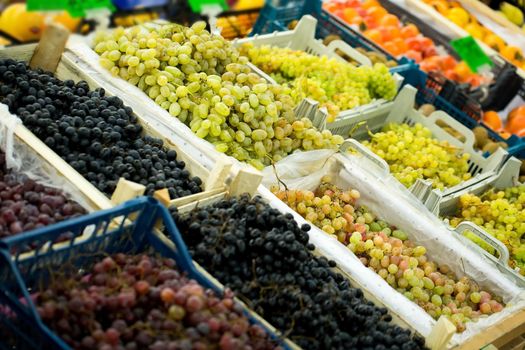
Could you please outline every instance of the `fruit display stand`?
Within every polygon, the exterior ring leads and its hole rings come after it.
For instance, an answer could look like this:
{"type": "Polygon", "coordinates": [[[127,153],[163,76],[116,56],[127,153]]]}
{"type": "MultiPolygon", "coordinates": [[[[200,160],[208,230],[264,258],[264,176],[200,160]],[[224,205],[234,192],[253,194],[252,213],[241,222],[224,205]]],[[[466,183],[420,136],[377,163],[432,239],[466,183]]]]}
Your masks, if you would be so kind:
{"type": "MultiPolygon", "coordinates": [[[[0,344],[5,347],[70,349],[67,343],[48,328],[44,323],[35,306],[34,295],[30,294],[30,290],[37,290],[44,282],[48,284],[52,270],[73,273],[78,273],[78,269],[86,269],[109,255],[120,253],[129,254],[147,253],[151,256],[157,254],[175,261],[176,267],[205,288],[209,288],[219,296],[223,295],[224,287],[211,277],[197,264],[193,262],[168,211],[154,199],[143,197],[125,203],[109,210],[101,211],[23,235],[18,236],[2,246],[0,253],[1,265],[0,282],[2,313],[0,323],[16,337],[2,337],[0,344]],[[53,243],[54,238],[68,232],[73,233],[72,239],[64,242],[53,243]],[[159,219],[170,239],[156,232],[155,226],[159,219]],[[28,252],[23,249],[31,244],[35,249],[28,252]]],[[[244,313],[252,323],[263,327],[273,340],[278,341],[282,339],[271,326],[241,303],[244,313]]],[[[295,345],[288,341],[282,345],[287,349],[293,349],[295,345]]]]}
{"type": "MultiPolygon", "coordinates": [[[[460,198],[466,194],[471,194],[479,196],[491,189],[504,190],[507,188],[521,185],[518,181],[519,169],[522,162],[514,158],[510,158],[501,169],[491,176],[469,187],[456,192],[444,195],[440,193],[434,192],[429,195],[426,202],[428,208],[437,216],[443,218],[453,215],[458,212],[460,198]]],[[[525,277],[510,268],[508,264],[510,254],[508,248],[502,243],[488,234],[484,229],[470,222],[466,221],[458,225],[458,231],[462,232],[469,231],[491,247],[497,253],[497,257],[482,249],[478,246],[472,243],[481,253],[498,262],[498,264],[507,270],[512,271],[518,283],[525,286],[525,277]]]]}
{"type": "MultiPolygon", "coordinates": [[[[271,3],[266,4],[254,29],[253,33],[262,34],[286,30],[286,26],[306,14],[314,16],[319,22],[317,37],[322,38],[332,35],[336,35],[353,47],[360,47],[383,56],[390,60],[397,61],[398,67],[391,68],[392,72],[396,71],[405,78],[405,82],[414,85],[411,72],[412,60],[402,56],[394,57],[378,45],[367,38],[360,32],[357,25],[351,26],[341,18],[323,8],[320,1],[295,1],[282,6],[277,6],[271,3]]],[[[446,98],[450,98],[449,102],[471,115],[480,115],[480,104],[458,88],[454,82],[450,81],[440,74],[439,76],[429,75],[422,86],[429,90],[434,89],[436,93],[440,93],[446,98]]],[[[428,38],[430,38],[456,59],[457,56],[449,43],[448,38],[427,23],[403,8],[387,0],[379,2],[381,6],[404,22],[417,26],[418,30],[428,38]]]]}
{"type": "MultiPolygon", "coordinates": [[[[420,328],[416,327],[407,321],[404,316],[398,313],[396,309],[391,308],[391,305],[383,300],[383,295],[378,296],[373,288],[370,287],[370,283],[368,279],[369,273],[364,276],[356,274],[354,270],[345,268],[339,264],[333,269],[341,274],[350,281],[352,285],[361,289],[366,299],[373,302],[377,307],[386,307],[389,311],[392,317],[392,323],[404,328],[409,329],[414,332],[420,334],[420,328]]],[[[299,226],[306,223],[306,221],[288,208],[282,205],[278,200],[274,200],[272,196],[264,186],[260,185],[255,195],[263,197],[273,207],[284,213],[292,213],[299,226]]],[[[223,199],[228,198],[229,193],[224,193],[205,199],[188,204],[177,208],[179,215],[184,216],[196,208],[202,208],[218,202],[223,199]]],[[[434,327],[431,331],[436,340],[426,344],[433,350],[439,350],[443,344],[443,340],[447,339],[451,336],[450,329],[446,327],[450,324],[441,319],[440,324],[446,324],[445,329],[438,327],[434,327]]],[[[316,245],[320,242],[315,238],[318,230],[313,225],[309,232],[310,240],[317,246],[313,254],[318,257],[330,257],[323,248],[321,249],[316,245]]],[[[397,301],[410,312],[414,311],[416,308],[407,301],[402,299],[397,301]]],[[[164,202],[165,206],[169,206],[169,202],[164,202]]]]}
{"type": "Polygon", "coordinates": [[[495,25],[496,24],[501,27],[503,31],[508,31],[509,34],[518,35],[523,35],[523,30],[518,26],[509,20],[505,15],[500,12],[494,10],[482,2],[474,0],[460,0],[459,2],[471,13],[477,16],[481,15],[492,21],[495,25]]]}
{"type": "MultiPolygon", "coordinates": [[[[119,77],[112,76],[107,70],[100,65],[100,58],[88,44],[89,39],[74,35],[68,43],[64,56],[75,62],[84,71],[89,73],[89,77],[105,87],[105,89],[115,95],[121,96],[127,105],[133,108],[135,112],[149,118],[150,122],[157,125],[165,131],[170,133],[174,139],[185,145],[191,145],[188,147],[198,150],[198,154],[205,155],[198,157],[200,161],[206,163],[205,167],[219,157],[224,157],[224,153],[218,152],[213,144],[197,136],[189,127],[160,106],[142,90],[119,77]]],[[[299,117],[309,118],[315,126],[322,125],[322,121],[326,119],[326,113],[318,109],[316,102],[304,98],[295,108],[295,114],[299,117]]],[[[254,65],[249,63],[250,69],[263,78],[268,76],[254,65]]],[[[242,162],[234,162],[234,170],[250,168],[251,166],[242,162]]]]}
{"type": "MultiPolygon", "coordinates": [[[[159,124],[155,124],[146,114],[150,114],[142,110],[143,114],[135,109],[135,114],[146,135],[158,138],[164,141],[165,146],[169,149],[176,151],[179,159],[185,162],[186,167],[192,176],[197,176],[201,178],[203,182],[203,192],[197,193],[190,196],[176,199],[182,203],[185,203],[224,191],[226,187],[225,182],[230,175],[231,163],[227,158],[216,155],[216,159],[208,160],[209,169],[204,166],[207,158],[197,149],[188,143],[179,142],[179,138],[173,135],[159,124]]],[[[57,78],[64,80],[71,79],[75,81],[84,80],[89,84],[91,88],[97,88],[103,86],[92,78],[90,72],[84,70],[76,64],[74,60],[65,52],[60,52],[57,59],[60,60],[56,68],[55,74],[57,78]]],[[[0,50],[0,58],[10,58],[25,61],[29,61],[33,55],[37,46],[32,44],[0,50]]]]}
{"type": "MultiPolygon", "coordinates": [[[[289,48],[293,50],[303,51],[316,56],[324,56],[346,62],[346,61],[339,53],[344,55],[361,65],[371,66],[371,62],[369,58],[341,40],[335,40],[326,45],[315,38],[316,28],[318,24],[316,19],[309,15],[305,15],[300,19],[295,28],[291,30],[266,34],[256,34],[247,38],[233,40],[234,45],[238,47],[248,43],[258,46],[268,45],[283,48],[289,48]]],[[[363,109],[367,109],[372,108],[386,102],[384,99],[378,99],[366,105],[359,106],[349,110],[343,110],[336,116],[336,120],[343,118],[350,113],[363,109]]],[[[393,73],[399,87],[403,80],[401,74],[393,73]]],[[[259,73],[264,76],[267,81],[274,82],[272,78],[263,72],[259,73]]]]}
{"type": "MultiPolygon", "coordinates": [[[[439,28],[446,29],[447,33],[451,33],[451,39],[455,39],[465,37],[470,35],[467,31],[443,16],[431,7],[422,1],[418,0],[406,0],[407,5],[414,9],[414,12],[429,17],[439,28]]],[[[499,53],[480,40],[479,39],[475,39],[478,44],[489,57],[501,55],[499,53]]],[[[525,71],[520,67],[516,67],[517,72],[521,77],[525,78],[525,71]]]]}
{"type": "MultiPolygon", "coordinates": [[[[497,313],[471,323],[466,323],[466,330],[462,333],[455,333],[447,344],[437,348],[471,349],[483,347],[508,334],[512,337],[519,335],[521,324],[525,317],[522,289],[515,285],[512,279],[500,271],[492,260],[486,258],[462,243],[446,226],[429,211],[416,201],[408,191],[395,185],[396,180],[386,174],[379,172],[364,158],[339,154],[328,157],[325,151],[313,151],[303,154],[295,154],[277,163],[274,168],[264,172],[265,176],[259,192],[274,207],[284,212],[290,212],[299,223],[306,222],[304,218],[275,196],[268,188],[275,186],[285,186],[289,190],[313,191],[321,183],[321,178],[327,175],[331,177],[334,184],[340,188],[357,190],[361,195],[357,200],[358,204],[365,206],[381,219],[404,231],[411,240],[426,247],[429,259],[439,263],[445,263],[460,276],[468,275],[483,287],[493,291],[503,292],[509,288],[515,291],[517,297],[505,315],[497,313]],[[506,283],[508,287],[501,287],[500,282],[506,283]]],[[[334,236],[313,227],[309,233],[311,241],[323,255],[336,261],[339,268],[352,277],[355,283],[372,294],[404,321],[412,326],[421,334],[429,339],[438,322],[415,304],[396,291],[384,280],[360,261],[345,245],[340,243],[334,236]]]]}
{"type": "Polygon", "coordinates": [[[5,130],[1,136],[4,140],[6,149],[5,152],[12,152],[6,156],[14,158],[19,165],[22,173],[26,173],[37,180],[41,178],[45,183],[49,183],[58,188],[71,191],[70,195],[88,211],[107,209],[111,207],[111,203],[108,198],[90,183],[68,164],[18,121],[16,117],[8,112],[6,105],[0,105],[0,129],[4,128],[5,130]]]}
{"type": "MultiPolygon", "coordinates": [[[[352,138],[360,141],[369,139],[369,132],[379,132],[383,126],[389,123],[413,125],[417,123],[421,124],[430,130],[435,138],[439,140],[445,140],[462,151],[471,155],[468,160],[469,166],[468,170],[472,178],[458,185],[446,189],[446,194],[465,188],[490,176],[502,166],[507,157],[508,153],[502,149],[498,149],[495,153],[488,158],[484,158],[482,154],[473,149],[474,135],[470,130],[442,111],[435,112],[428,117],[424,117],[421,113],[413,109],[416,90],[407,84],[400,92],[394,101],[373,109],[354,114],[344,119],[327,126],[333,133],[344,134],[352,133],[352,138]],[[438,125],[439,122],[451,127],[462,135],[463,142],[438,125]]],[[[440,191],[432,189],[432,183],[419,180],[410,188],[416,196],[425,204],[429,191],[440,191]]],[[[388,172],[388,167],[385,163],[383,171],[388,172]]],[[[357,143],[352,148],[359,147],[357,143]]]]}

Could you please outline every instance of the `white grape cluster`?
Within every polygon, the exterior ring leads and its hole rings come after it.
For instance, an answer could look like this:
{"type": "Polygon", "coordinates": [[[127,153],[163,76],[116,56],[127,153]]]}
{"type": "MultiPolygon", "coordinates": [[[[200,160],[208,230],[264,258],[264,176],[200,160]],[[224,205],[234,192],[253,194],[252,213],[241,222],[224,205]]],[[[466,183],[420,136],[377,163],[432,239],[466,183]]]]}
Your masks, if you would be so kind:
{"type": "Polygon", "coordinates": [[[324,56],[319,57],[305,52],[265,45],[255,47],[252,42],[241,45],[240,53],[246,55],[252,62],[275,79],[278,83],[288,83],[292,90],[292,95],[296,102],[308,97],[316,100],[328,109],[330,117],[328,121],[334,121],[336,116],[341,110],[345,110],[369,103],[374,99],[379,98],[390,100],[394,98],[397,92],[397,88],[395,80],[385,65],[377,62],[373,67],[365,66],[357,66],[324,56]]]}
{"type": "Polygon", "coordinates": [[[293,110],[295,104],[290,88],[279,85],[271,85],[249,68],[247,58],[243,56],[227,41],[206,31],[204,22],[197,22],[189,28],[175,24],[137,26],[126,29],[118,28],[110,32],[97,33],[94,50],[101,56],[100,61],[102,66],[141,89],[159,105],[188,126],[198,136],[214,144],[216,149],[260,169],[298,149],[306,150],[324,148],[336,148],[343,142],[343,138],[328,131],[319,132],[308,118],[298,119],[293,110]]]}
{"type": "MultiPolygon", "coordinates": [[[[525,185],[519,185],[499,191],[492,188],[479,196],[469,193],[462,195],[458,203],[458,209],[456,213],[449,218],[452,226],[456,226],[463,221],[468,220],[484,228],[485,230],[507,246],[510,254],[510,258],[509,265],[514,268],[518,268],[521,274],[525,276],[525,244],[524,240],[525,230],[525,185]]],[[[482,247],[492,253],[487,247],[482,245],[482,247]]],[[[481,245],[479,240],[473,239],[477,243],[481,245]]]]}
{"type": "Polygon", "coordinates": [[[442,190],[456,185],[468,179],[472,176],[468,171],[468,160],[471,156],[445,141],[440,141],[432,137],[432,131],[420,124],[411,125],[405,124],[387,124],[381,132],[373,134],[370,141],[365,141],[364,144],[389,164],[391,173],[406,187],[410,187],[419,179],[432,180],[433,187],[442,190]]]}

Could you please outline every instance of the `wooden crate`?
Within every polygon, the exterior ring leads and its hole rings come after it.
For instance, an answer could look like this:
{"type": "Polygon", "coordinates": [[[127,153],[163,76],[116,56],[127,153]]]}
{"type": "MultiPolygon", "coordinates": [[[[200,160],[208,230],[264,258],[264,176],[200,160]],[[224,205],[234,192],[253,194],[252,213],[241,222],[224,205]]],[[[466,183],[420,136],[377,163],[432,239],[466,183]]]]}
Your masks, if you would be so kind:
{"type": "MultiPolygon", "coordinates": [[[[188,213],[195,208],[210,205],[219,201],[231,195],[229,192],[224,192],[203,200],[194,202],[183,206],[178,207],[179,214],[183,215],[188,213]]],[[[368,300],[372,301],[376,306],[389,308],[364,287],[348,273],[336,267],[335,270],[349,280],[353,286],[360,288],[363,292],[364,297],[368,300]]],[[[389,309],[389,312],[392,317],[392,323],[404,328],[408,329],[417,334],[417,331],[398,314],[389,309]]],[[[446,331],[437,326],[435,330],[437,339],[449,339],[446,331]]],[[[315,256],[322,256],[322,253],[317,249],[313,252],[315,256]]],[[[441,348],[436,343],[436,347],[432,347],[433,350],[437,350],[441,348]]],[[[156,193],[157,196],[160,193],[156,193]]],[[[447,323],[451,323],[446,320],[447,323]]]]}
{"type": "MultiPolygon", "coordinates": [[[[203,182],[203,192],[180,198],[174,199],[174,204],[180,205],[204,198],[226,190],[226,181],[230,174],[232,163],[226,156],[222,155],[216,158],[214,167],[210,170],[204,167],[198,159],[189,152],[196,152],[194,148],[189,151],[187,150],[193,146],[190,144],[186,144],[181,148],[180,143],[170,137],[166,130],[163,130],[161,126],[152,124],[147,118],[143,118],[141,115],[135,114],[146,135],[162,139],[166,148],[177,151],[177,159],[185,162],[187,170],[194,176],[200,177],[203,182]]],[[[99,83],[90,77],[88,72],[81,69],[75,63],[72,59],[62,55],[54,75],[61,80],[71,79],[75,81],[84,80],[89,84],[90,88],[94,89],[100,87],[99,83]]],[[[27,62],[30,61],[38,44],[31,44],[7,48],[0,51],[0,58],[10,58],[27,62]]],[[[56,154],[43,143],[41,142],[38,147],[45,155],[56,154]]],[[[26,128],[26,135],[30,133],[26,128]]],[[[204,157],[200,151],[199,156],[204,157]]],[[[38,139],[33,136],[33,140],[38,139]]],[[[257,183],[254,188],[259,184],[257,183]]]]}
{"type": "Polygon", "coordinates": [[[108,209],[112,207],[110,200],[101,192],[61,158],[25,127],[21,124],[18,124],[13,132],[18,142],[22,143],[26,146],[41,160],[44,170],[47,168],[56,173],[65,180],[71,184],[73,188],[77,191],[88,205],[95,210],[108,209]]]}

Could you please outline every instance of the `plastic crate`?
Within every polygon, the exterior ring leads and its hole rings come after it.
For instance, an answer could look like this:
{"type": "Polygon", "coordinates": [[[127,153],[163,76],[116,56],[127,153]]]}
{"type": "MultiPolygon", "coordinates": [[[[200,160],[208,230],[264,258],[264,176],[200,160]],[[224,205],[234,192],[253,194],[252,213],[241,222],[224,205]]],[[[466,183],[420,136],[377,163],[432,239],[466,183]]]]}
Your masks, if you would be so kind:
{"type": "MultiPolygon", "coordinates": [[[[381,130],[384,125],[390,123],[405,123],[412,125],[419,123],[428,128],[436,139],[447,141],[464,152],[470,154],[468,170],[472,178],[458,185],[448,188],[443,191],[432,189],[430,181],[419,180],[412,186],[411,190],[424,204],[429,192],[448,193],[458,191],[482,180],[492,175],[498,171],[508,157],[508,153],[500,148],[493,154],[486,158],[474,149],[474,135],[472,131],[442,111],[438,111],[427,117],[412,108],[417,90],[413,87],[406,84],[402,89],[394,101],[380,106],[376,108],[359,111],[350,116],[341,119],[327,125],[328,129],[333,133],[341,135],[347,135],[352,131],[352,138],[360,141],[369,139],[368,131],[375,132],[381,130]],[[463,141],[458,139],[439,126],[437,122],[442,122],[454,129],[462,135],[463,141]],[[360,126],[364,122],[366,127],[360,126]]],[[[361,145],[353,148],[365,147],[361,145]]],[[[385,165],[387,172],[389,167],[385,165]]]]}
{"type": "Polygon", "coordinates": [[[127,11],[138,9],[152,8],[164,6],[168,4],[168,0],[113,0],[113,4],[120,10],[127,11]]]}
{"type": "MultiPolygon", "coordinates": [[[[336,51],[340,50],[346,55],[359,64],[372,66],[370,59],[341,40],[334,40],[329,45],[325,45],[319,40],[315,38],[315,33],[317,25],[317,20],[313,17],[309,15],[303,16],[294,29],[282,32],[274,32],[269,34],[257,35],[242,39],[237,39],[233,41],[234,45],[239,46],[246,43],[252,43],[257,46],[266,45],[289,48],[293,50],[300,50],[316,56],[324,56],[336,59],[346,63],[347,61],[339,55],[336,51]]],[[[356,110],[363,108],[371,108],[388,102],[383,99],[376,99],[365,105],[342,111],[337,115],[336,120],[344,117],[356,110]]],[[[271,83],[276,83],[272,78],[254,65],[251,65],[252,69],[271,83]]],[[[404,79],[400,74],[394,74],[399,87],[404,79]]]]}
{"type": "MultiPolygon", "coordinates": [[[[492,176],[465,189],[445,195],[435,192],[430,194],[427,198],[425,203],[428,209],[439,217],[450,215],[457,212],[459,200],[462,195],[467,194],[481,195],[491,188],[502,190],[509,187],[519,185],[518,180],[521,162],[518,159],[511,157],[499,171],[492,176]]],[[[525,277],[509,267],[508,260],[510,255],[506,246],[488,233],[482,228],[470,222],[464,221],[455,230],[459,232],[469,231],[474,234],[488,244],[499,253],[499,257],[494,256],[466,238],[465,240],[471,245],[476,247],[480,252],[496,262],[507,271],[511,271],[511,273],[520,284],[525,288],[525,277]]]]}
{"type": "MultiPolygon", "coordinates": [[[[109,254],[121,253],[157,253],[175,260],[179,269],[205,287],[213,289],[218,294],[222,294],[222,288],[199,271],[192,261],[178,230],[167,209],[152,197],[141,197],[109,210],[98,212],[7,239],[0,243],[0,329],[7,330],[0,338],[0,347],[8,349],[70,349],[70,347],[44,324],[38,314],[30,294],[30,290],[37,290],[41,283],[46,283],[53,269],[84,269],[109,254]],[[160,220],[173,243],[152,231],[158,220],[160,220]],[[50,244],[54,238],[65,232],[70,232],[75,236],[72,240],[56,244],[50,244]],[[30,253],[25,249],[28,245],[36,246],[30,253]],[[11,334],[11,339],[5,336],[11,334]]],[[[245,310],[246,314],[252,322],[259,323],[252,315],[245,310]]],[[[277,342],[278,337],[263,326],[277,342]]]]}
{"type": "MultiPolygon", "coordinates": [[[[442,110],[465,126],[472,130],[478,126],[484,127],[488,132],[490,139],[496,142],[505,142],[508,146],[507,152],[511,155],[521,159],[525,159],[525,139],[514,135],[507,139],[503,139],[499,134],[483,123],[478,121],[472,116],[452,104],[439,92],[431,85],[436,84],[435,79],[417,68],[417,66],[413,66],[403,72],[404,84],[409,84],[417,88],[416,102],[420,105],[425,104],[431,104],[435,106],[437,110],[442,110]]],[[[473,115],[477,115],[475,111],[471,109],[473,115]]],[[[490,155],[486,152],[485,156],[490,155]]]]}

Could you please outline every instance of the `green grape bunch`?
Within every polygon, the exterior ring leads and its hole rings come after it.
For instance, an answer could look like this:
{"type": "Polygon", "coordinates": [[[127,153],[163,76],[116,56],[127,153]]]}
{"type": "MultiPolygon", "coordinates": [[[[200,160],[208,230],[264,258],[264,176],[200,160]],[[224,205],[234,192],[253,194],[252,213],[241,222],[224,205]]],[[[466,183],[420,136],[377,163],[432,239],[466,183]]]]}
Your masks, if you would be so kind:
{"type": "Polygon", "coordinates": [[[305,98],[311,98],[316,100],[329,111],[328,122],[333,122],[340,111],[351,109],[369,103],[374,99],[382,98],[388,100],[393,99],[397,93],[397,85],[387,66],[381,63],[376,63],[373,67],[365,66],[358,66],[325,56],[315,56],[302,51],[293,50],[289,48],[282,48],[266,45],[256,46],[252,43],[245,43],[240,48],[240,52],[248,57],[250,61],[269,74],[279,83],[284,83],[292,88],[292,96],[297,102],[305,98]]]}
{"type": "Polygon", "coordinates": [[[359,204],[360,192],[356,189],[343,189],[336,186],[330,176],[325,176],[315,191],[296,189],[281,190],[276,186],[270,189],[276,196],[308,221],[336,239],[356,255],[364,265],[376,273],[398,292],[421,307],[434,319],[444,316],[453,322],[459,332],[465,331],[467,322],[474,322],[487,315],[500,312],[505,306],[501,297],[482,290],[477,283],[466,276],[459,277],[446,265],[436,263],[428,256],[426,247],[411,241],[407,233],[399,228],[389,224],[377,216],[382,213],[374,213],[364,206],[359,204]]]}
{"type": "Polygon", "coordinates": [[[500,190],[490,189],[486,192],[478,196],[471,193],[465,194],[461,196],[458,202],[458,209],[455,214],[449,217],[450,224],[455,227],[463,221],[471,221],[483,228],[490,234],[503,243],[508,248],[510,255],[509,265],[513,268],[518,269],[521,274],[525,276],[525,186],[524,184],[500,190]]]}
{"type": "Polygon", "coordinates": [[[336,148],[343,142],[343,138],[328,131],[318,131],[307,118],[298,118],[294,112],[295,102],[290,87],[270,84],[250,69],[247,58],[243,56],[226,40],[205,30],[205,22],[197,22],[190,27],[173,24],[135,26],[126,29],[118,28],[108,32],[96,33],[94,50],[100,55],[100,64],[114,75],[126,80],[141,89],[160,106],[189,127],[199,137],[211,142],[217,150],[260,169],[297,150],[308,150],[326,148],[336,148]]]}
{"type": "Polygon", "coordinates": [[[406,124],[398,124],[390,123],[384,127],[382,131],[371,135],[371,139],[362,143],[388,163],[391,173],[407,188],[413,185],[417,179],[431,180],[433,188],[442,190],[456,185],[468,179],[472,176],[468,171],[468,160],[470,155],[461,151],[446,141],[440,141],[432,137],[432,133],[429,129],[418,123],[413,126],[406,124]]]}

